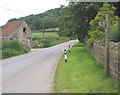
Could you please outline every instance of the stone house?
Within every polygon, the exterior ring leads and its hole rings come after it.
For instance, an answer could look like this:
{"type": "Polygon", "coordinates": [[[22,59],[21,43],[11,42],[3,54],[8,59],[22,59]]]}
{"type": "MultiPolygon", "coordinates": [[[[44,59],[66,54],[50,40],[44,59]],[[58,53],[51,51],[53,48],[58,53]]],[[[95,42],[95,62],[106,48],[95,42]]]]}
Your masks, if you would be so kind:
{"type": "Polygon", "coordinates": [[[14,22],[10,22],[6,23],[6,24],[2,29],[1,31],[0,29],[0,40],[4,41],[7,40],[16,40],[20,42],[21,42],[24,47],[27,47],[31,48],[32,46],[32,31],[31,30],[25,21],[18,21],[14,22]]]}

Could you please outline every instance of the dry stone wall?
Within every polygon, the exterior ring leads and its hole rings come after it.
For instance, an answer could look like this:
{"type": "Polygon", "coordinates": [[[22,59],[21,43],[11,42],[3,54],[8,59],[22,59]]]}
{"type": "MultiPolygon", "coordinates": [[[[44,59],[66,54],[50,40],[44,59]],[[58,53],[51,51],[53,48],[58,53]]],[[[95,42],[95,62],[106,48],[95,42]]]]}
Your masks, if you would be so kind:
{"type": "MultiPolygon", "coordinates": [[[[114,80],[118,80],[119,79],[120,81],[120,64],[119,66],[120,62],[120,51],[119,53],[120,49],[120,42],[118,43],[112,42],[110,42],[109,46],[110,50],[109,54],[110,53],[109,57],[110,67],[110,72],[111,78],[116,79],[114,80]]],[[[86,43],[85,47],[90,51],[99,63],[105,68],[105,47],[104,43],[103,43],[99,41],[95,41],[93,45],[93,49],[88,48],[87,43],[86,43]]]]}

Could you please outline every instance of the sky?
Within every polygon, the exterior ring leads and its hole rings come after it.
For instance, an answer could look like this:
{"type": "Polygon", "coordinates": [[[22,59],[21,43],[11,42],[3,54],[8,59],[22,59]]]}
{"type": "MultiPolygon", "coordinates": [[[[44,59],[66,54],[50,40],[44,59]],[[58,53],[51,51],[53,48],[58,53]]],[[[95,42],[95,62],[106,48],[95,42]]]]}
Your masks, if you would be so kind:
{"type": "Polygon", "coordinates": [[[59,8],[61,4],[62,5],[63,5],[67,6],[68,4],[69,3],[65,1],[67,0],[0,0],[0,26],[5,25],[7,21],[11,19],[12,18],[17,18],[26,16],[32,14],[37,14],[42,13],[50,9],[59,8]]]}

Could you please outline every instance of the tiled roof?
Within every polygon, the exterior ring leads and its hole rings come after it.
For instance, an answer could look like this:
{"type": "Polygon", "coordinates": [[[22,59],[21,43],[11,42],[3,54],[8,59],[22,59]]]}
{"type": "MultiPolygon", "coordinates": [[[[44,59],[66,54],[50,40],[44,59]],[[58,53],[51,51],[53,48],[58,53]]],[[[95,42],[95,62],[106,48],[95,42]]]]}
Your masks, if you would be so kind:
{"type": "Polygon", "coordinates": [[[0,35],[5,36],[6,36],[10,35],[18,29],[21,25],[21,24],[25,22],[26,21],[18,21],[14,22],[10,22],[6,23],[6,24],[2,29],[1,31],[0,29],[0,35]]]}

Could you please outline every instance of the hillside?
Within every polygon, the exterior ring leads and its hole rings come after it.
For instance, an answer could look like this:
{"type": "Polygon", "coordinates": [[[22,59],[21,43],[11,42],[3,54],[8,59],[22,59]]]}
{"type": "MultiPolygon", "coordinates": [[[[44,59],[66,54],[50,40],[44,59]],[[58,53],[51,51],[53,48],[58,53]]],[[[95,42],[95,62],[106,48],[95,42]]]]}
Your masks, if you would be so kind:
{"type": "Polygon", "coordinates": [[[43,24],[45,29],[52,28],[57,28],[58,27],[59,17],[63,16],[65,13],[65,11],[63,7],[61,7],[59,8],[52,9],[40,14],[35,15],[31,15],[24,17],[22,17],[18,19],[14,18],[9,20],[9,22],[21,20],[25,20],[32,30],[39,30],[43,29],[43,24]]]}

